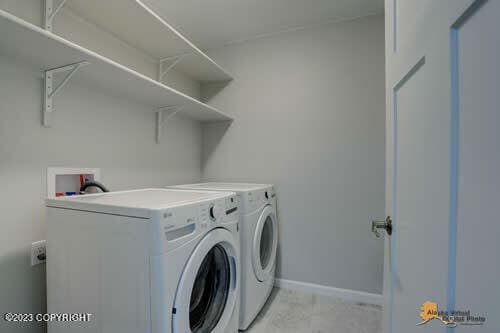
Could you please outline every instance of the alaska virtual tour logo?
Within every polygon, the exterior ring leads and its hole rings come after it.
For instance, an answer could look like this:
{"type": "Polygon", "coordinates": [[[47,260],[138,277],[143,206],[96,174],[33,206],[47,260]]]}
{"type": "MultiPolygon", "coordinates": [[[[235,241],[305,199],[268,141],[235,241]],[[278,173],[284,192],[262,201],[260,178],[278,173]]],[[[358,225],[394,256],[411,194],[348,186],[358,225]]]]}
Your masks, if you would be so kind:
{"type": "Polygon", "coordinates": [[[441,322],[444,326],[449,327],[455,327],[458,325],[472,325],[476,326],[485,324],[486,318],[482,316],[476,315],[472,315],[470,310],[461,311],[457,310],[449,311],[439,311],[437,303],[427,301],[422,304],[420,315],[422,321],[416,324],[417,326],[426,324],[433,320],[437,320],[441,322]]]}

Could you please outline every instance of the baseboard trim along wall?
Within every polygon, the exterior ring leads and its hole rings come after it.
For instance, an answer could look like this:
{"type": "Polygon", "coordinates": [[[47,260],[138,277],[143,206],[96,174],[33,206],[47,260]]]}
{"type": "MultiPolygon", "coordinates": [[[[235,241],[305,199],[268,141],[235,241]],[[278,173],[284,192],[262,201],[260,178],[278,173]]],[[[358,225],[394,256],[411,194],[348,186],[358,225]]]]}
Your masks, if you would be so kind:
{"type": "Polygon", "coordinates": [[[297,281],[282,279],[275,279],[275,286],[281,288],[313,294],[334,297],[354,302],[359,302],[368,304],[383,305],[383,299],[382,295],[353,290],[337,288],[333,287],[297,281]]]}

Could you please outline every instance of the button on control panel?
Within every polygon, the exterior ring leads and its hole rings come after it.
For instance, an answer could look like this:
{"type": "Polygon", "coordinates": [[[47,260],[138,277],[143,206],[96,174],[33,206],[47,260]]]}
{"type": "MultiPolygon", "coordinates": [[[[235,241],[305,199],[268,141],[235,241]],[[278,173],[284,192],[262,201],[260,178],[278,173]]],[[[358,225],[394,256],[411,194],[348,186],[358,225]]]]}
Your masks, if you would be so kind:
{"type": "Polygon", "coordinates": [[[236,196],[232,196],[228,198],[227,197],[225,204],[225,216],[230,215],[237,212],[238,208],[238,202],[236,196]]]}

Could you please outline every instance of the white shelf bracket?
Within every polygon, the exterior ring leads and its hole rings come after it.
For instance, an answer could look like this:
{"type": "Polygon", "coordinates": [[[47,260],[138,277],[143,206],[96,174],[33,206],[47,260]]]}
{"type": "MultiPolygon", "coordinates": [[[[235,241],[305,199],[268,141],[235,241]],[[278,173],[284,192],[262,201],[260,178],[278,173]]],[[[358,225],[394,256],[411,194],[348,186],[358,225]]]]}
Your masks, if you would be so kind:
{"type": "Polygon", "coordinates": [[[185,55],[182,55],[178,56],[170,57],[162,59],[159,61],[158,80],[160,82],[162,81],[164,76],[171,70],[183,59],[185,55]]]}
{"type": "Polygon", "coordinates": [[[53,25],[53,20],[57,14],[62,8],[66,2],[68,0],[62,0],[57,4],[54,3],[58,0],[45,0],[45,6],[44,25],[45,29],[49,31],[52,31],[53,25]]]}
{"type": "Polygon", "coordinates": [[[160,108],[156,111],[156,143],[159,144],[161,143],[161,138],[163,123],[163,118],[166,121],[182,110],[182,106],[168,106],[160,108]]]}
{"type": "Polygon", "coordinates": [[[82,61],[77,63],[51,69],[45,71],[45,90],[44,97],[43,120],[43,127],[50,127],[51,121],[51,117],[53,109],[53,99],[56,95],[79,69],[84,66],[90,63],[86,61],[82,61]],[[55,88],[53,83],[54,75],[57,73],[66,72],[70,71],[63,80],[55,88]]]}

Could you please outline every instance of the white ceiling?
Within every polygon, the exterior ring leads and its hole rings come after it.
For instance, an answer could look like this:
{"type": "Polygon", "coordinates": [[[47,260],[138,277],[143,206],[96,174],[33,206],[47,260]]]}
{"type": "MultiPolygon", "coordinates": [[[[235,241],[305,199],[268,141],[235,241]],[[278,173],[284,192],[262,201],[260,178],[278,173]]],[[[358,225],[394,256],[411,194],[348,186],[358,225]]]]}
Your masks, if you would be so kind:
{"type": "Polygon", "coordinates": [[[327,21],[338,19],[351,18],[377,13],[382,13],[384,9],[384,0],[148,0],[164,17],[174,26],[197,45],[205,49],[223,45],[229,43],[253,38],[259,35],[274,33],[317,24],[327,21]]]}

